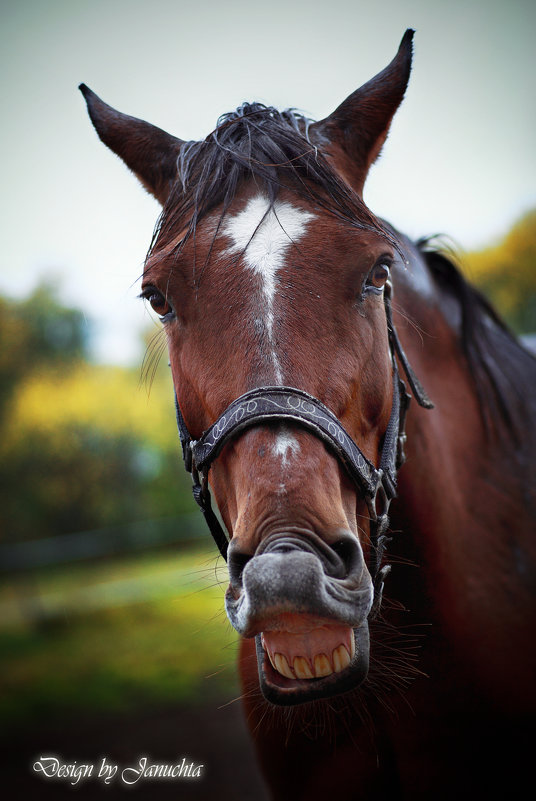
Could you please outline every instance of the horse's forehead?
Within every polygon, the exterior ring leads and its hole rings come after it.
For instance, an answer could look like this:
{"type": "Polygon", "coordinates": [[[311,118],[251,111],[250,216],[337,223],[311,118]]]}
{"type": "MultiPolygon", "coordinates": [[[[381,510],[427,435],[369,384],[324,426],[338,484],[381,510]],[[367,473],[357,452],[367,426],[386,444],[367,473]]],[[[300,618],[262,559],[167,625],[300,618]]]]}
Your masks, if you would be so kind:
{"type": "Polygon", "coordinates": [[[232,239],[234,247],[244,249],[253,238],[262,238],[286,246],[292,240],[301,238],[305,232],[309,221],[313,219],[314,214],[302,208],[295,203],[288,200],[276,200],[270,210],[270,202],[266,195],[261,193],[249,198],[241,210],[227,217],[224,227],[223,232],[232,239]]]}
{"type": "Polygon", "coordinates": [[[278,200],[271,206],[268,198],[260,193],[249,198],[240,210],[227,216],[222,232],[230,241],[227,254],[241,254],[247,267],[262,274],[274,274],[283,264],[288,251],[293,244],[301,240],[307,232],[308,225],[315,215],[292,202],[285,200],[278,200]]]}

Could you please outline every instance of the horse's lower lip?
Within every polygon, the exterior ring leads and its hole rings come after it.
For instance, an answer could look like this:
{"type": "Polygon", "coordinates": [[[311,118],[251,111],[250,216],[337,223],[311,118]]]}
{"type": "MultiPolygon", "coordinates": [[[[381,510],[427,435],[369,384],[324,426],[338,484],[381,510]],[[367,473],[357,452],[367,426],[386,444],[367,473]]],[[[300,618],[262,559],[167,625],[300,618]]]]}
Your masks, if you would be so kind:
{"type": "Polygon", "coordinates": [[[348,666],[339,672],[333,672],[324,677],[299,679],[295,678],[286,678],[273,667],[267,653],[263,647],[261,634],[255,637],[261,690],[267,700],[276,705],[294,705],[337,695],[355,688],[364,681],[368,672],[369,644],[368,625],[365,621],[361,626],[353,630],[356,644],[355,653],[348,666]]]}

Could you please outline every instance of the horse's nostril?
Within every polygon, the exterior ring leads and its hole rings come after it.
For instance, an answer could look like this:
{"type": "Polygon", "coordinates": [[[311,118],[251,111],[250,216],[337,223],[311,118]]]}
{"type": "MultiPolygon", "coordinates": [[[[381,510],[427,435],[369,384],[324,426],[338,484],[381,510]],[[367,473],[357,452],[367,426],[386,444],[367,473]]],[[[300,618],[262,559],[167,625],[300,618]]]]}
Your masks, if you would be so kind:
{"type": "Polygon", "coordinates": [[[352,536],[346,536],[331,544],[331,548],[339,558],[343,566],[343,569],[346,577],[362,569],[363,565],[363,555],[361,547],[356,538],[352,536]]]}
{"type": "Polygon", "coordinates": [[[228,568],[230,582],[233,587],[239,587],[242,583],[242,574],[247,564],[253,556],[251,555],[240,551],[235,547],[233,547],[233,543],[231,541],[228,551],[228,560],[227,564],[228,568]]]}
{"type": "Polygon", "coordinates": [[[330,545],[337,554],[345,563],[352,558],[353,548],[351,543],[347,540],[342,540],[342,539],[330,545]]]}
{"type": "Polygon", "coordinates": [[[349,568],[355,559],[356,555],[356,548],[355,543],[347,539],[341,539],[331,545],[332,549],[339,557],[345,566],[349,568]]]}

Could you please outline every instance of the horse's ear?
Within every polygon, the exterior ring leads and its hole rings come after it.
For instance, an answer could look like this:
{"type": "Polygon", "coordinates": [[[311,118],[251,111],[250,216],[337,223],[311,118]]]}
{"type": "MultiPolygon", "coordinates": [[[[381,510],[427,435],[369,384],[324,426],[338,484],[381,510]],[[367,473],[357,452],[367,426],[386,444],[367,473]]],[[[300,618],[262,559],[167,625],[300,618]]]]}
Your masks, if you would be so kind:
{"type": "Polygon", "coordinates": [[[385,69],[348,97],[330,116],[312,125],[310,129],[310,135],[313,142],[319,145],[350,185],[361,195],[369,169],[378,156],[387,136],[392,119],[402,100],[407,86],[411,69],[413,29],[407,29],[403,37],[397,55],[385,69]]]}
{"type": "Polygon", "coordinates": [[[142,120],[120,113],[105,103],[91,90],[84,83],[79,88],[86,101],[90,118],[102,142],[118,155],[136,175],[148,191],[164,205],[177,172],[177,158],[183,141],[172,136],[161,129],[142,120]]]}

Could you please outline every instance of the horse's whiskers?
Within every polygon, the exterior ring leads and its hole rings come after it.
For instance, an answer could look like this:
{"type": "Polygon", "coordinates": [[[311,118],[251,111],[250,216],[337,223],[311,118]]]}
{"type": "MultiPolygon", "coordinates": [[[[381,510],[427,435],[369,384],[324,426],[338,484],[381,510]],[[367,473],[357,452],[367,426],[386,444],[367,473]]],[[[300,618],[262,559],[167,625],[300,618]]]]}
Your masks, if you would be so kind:
{"type": "Polygon", "coordinates": [[[149,393],[153,383],[160,360],[166,348],[165,332],[160,328],[152,337],[147,346],[146,352],[142,363],[140,379],[140,384],[144,384],[148,393],[149,393]]]}

